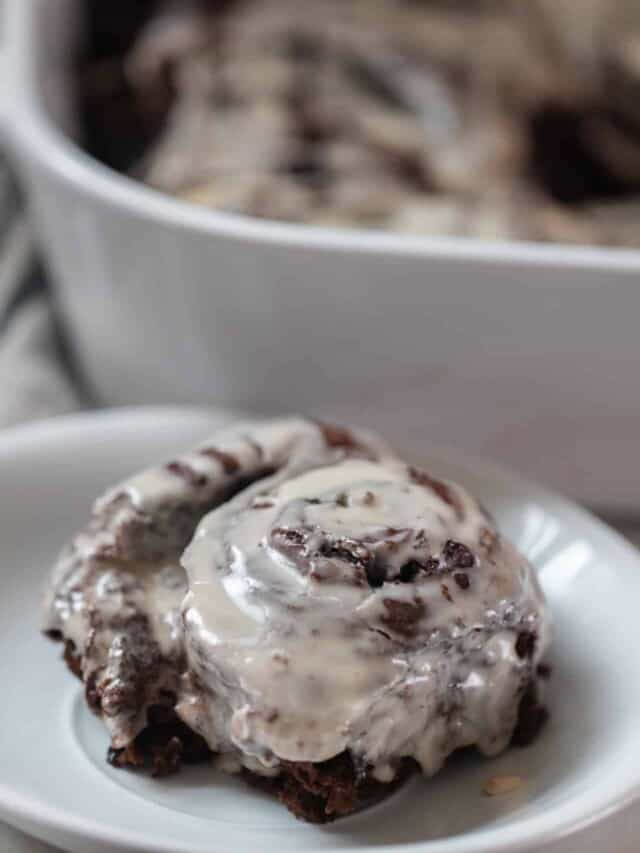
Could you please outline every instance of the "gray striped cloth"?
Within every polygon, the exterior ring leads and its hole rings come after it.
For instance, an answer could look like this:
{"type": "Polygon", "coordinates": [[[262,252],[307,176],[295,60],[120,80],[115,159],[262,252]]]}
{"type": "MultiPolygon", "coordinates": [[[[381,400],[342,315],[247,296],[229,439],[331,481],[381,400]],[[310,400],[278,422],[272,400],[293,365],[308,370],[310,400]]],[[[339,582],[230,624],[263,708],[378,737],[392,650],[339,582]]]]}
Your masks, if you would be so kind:
{"type": "Polygon", "coordinates": [[[62,324],[58,316],[45,273],[35,250],[29,225],[18,191],[9,169],[4,161],[0,161],[0,428],[31,420],[85,408],[90,402],[66,345],[62,324]]]}

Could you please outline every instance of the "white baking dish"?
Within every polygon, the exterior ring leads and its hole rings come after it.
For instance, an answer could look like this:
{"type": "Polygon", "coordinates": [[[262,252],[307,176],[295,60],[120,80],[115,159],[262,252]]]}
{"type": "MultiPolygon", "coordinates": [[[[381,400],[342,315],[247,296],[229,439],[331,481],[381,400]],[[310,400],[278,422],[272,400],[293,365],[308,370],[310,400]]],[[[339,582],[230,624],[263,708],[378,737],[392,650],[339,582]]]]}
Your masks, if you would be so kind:
{"type": "Polygon", "coordinates": [[[207,211],[166,197],[107,169],[83,153],[62,130],[72,126],[72,107],[65,69],[83,3],[72,0],[7,0],[4,125],[30,196],[34,219],[56,282],[59,299],[87,377],[102,400],[110,404],[205,400],[257,410],[296,409],[375,424],[408,445],[426,437],[505,459],[591,502],[627,510],[640,507],[639,447],[640,423],[640,252],[423,238],[272,223],[207,211]]]}

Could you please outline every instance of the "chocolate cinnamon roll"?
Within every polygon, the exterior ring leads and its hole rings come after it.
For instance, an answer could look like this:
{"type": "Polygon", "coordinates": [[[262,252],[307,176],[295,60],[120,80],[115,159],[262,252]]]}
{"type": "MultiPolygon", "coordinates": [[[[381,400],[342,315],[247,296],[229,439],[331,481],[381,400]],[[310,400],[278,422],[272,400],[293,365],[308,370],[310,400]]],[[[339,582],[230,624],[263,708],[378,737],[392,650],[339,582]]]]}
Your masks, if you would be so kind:
{"type": "Polygon", "coordinates": [[[119,765],[151,763],[156,774],[176,770],[181,761],[214,756],[217,764],[276,794],[297,815],[320,823],[350,813],[397,786],[414,769],[432,776],[454,750],[471,746],[492,757],[515,741],[529,741],[546,717],[537,695],[537,672],[550,643],[549,615],[532,567],[498,532],[493,521],[467,490],[407,465],[374,437],[297,419],[237,427],[178,459],[129,480],[97,502],[90,526],[76,537],[57,563],[45,604],[45,628],[65,640],[69,664],[85,681],[89,705],[104,718],[111,736],[110,760],[119,765]]]}

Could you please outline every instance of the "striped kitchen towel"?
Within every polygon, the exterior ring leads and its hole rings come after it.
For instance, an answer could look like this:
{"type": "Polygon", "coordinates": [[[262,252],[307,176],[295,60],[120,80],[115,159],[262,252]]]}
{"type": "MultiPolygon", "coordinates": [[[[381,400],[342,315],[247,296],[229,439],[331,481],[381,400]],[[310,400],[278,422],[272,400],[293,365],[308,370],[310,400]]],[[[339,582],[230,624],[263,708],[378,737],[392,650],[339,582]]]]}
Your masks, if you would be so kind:
{"type": "Polygon", "coordinates": [[[9,168],[0,158],[0,428],[31,420],[85,408],[90,401],[65,342],[62,325],[57,314],[46,275],[34,247],[30,226],[9,168]]]}

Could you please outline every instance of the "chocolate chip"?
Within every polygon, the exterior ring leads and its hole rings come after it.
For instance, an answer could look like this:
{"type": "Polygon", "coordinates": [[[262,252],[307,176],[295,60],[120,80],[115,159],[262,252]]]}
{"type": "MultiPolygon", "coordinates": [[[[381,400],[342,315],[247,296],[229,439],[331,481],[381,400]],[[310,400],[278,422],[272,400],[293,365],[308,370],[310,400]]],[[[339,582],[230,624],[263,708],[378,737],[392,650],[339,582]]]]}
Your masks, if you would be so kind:
{"type": "Polygon", "coordinates": [[[456,572],[453,576],[454,580],[460,588],[464,590],[468,589],[470,585],[470,581],[468,575],[465,573],[460,573],[456,572]]]}
{"type": "Polygon", "coordinates": [[[237,472],[240,468],[240,464],[236,457],[228,453],[212,447],[207,447],[200,450],[200,454],[214,459],[220,463],[226,475],[231,475],[237,472]]]}
{"type": "Polygon", "coordinates": [[[419,572],[423,570],[424,566],[416,560],[410,560],[403,565],[400,570],[399,577],[400,581],[404,583],[410,583],[415,579],[419,572]]]}
{"type": "Polygon", "coordinates": [[[427,610],[425,603],[420,599],[416,599],[412,602],[387,598],[382,601],[387,612],[381,617],[381,622],[391,630],[396,633],[408,637],[413,636],[416,632],[418,623],[426,616],[427,610]]]}
{"type": "Polygon", "coordinates": [[[266,718],[266,723],[270,724],[274,723],[279,717],[279,712],[276,710],[272,710],[266,718]]]}
{"type": "Polygon", "coordinates": [[[449,590],[445,583],[441,584],[441,590],[442,594],[444,597],[448,602],[453,603],[453,600],[449,591],[449,590]]]}
{"type": "Polygon", "coordinates": [[[386,569],[382,561],[374,558],[366,567],[365,571],[368,583],[373,588],[377,588],[383,585],[386,580],[386,569]]]}
{"type": "Polygon", "coordinates": [[[191,486],[196,488],[200,488],[206,485],[208,481],[207,475],[201,474],[186,464],[178,461],[174,461],[166,464],[166,469],[170,472],[182,478],[191,486]]]}
{"type": "Polygon", "coordinates": [[[442,554],[445,564],[448,569],[454,569],[458,568],[463,569],[470,568],[475,564],[475,560],[474,556],[468,547],[462,543],[452,540],[448,540],[445,544],[442,554]]]}
{"type": "Polygon", "coordinates": [[[336,504],[341,507],[347,507],[349,504],[347,493],[343,492],[336,497],[336,504]]]}
{"type": "Polygon", "coordinates": [[[515,645],[516,654],[521,658],[528,658],[532,657],[535,649],[536,637],[532,632],[526,631],[522,631],[518,636],[515,645]]]}

